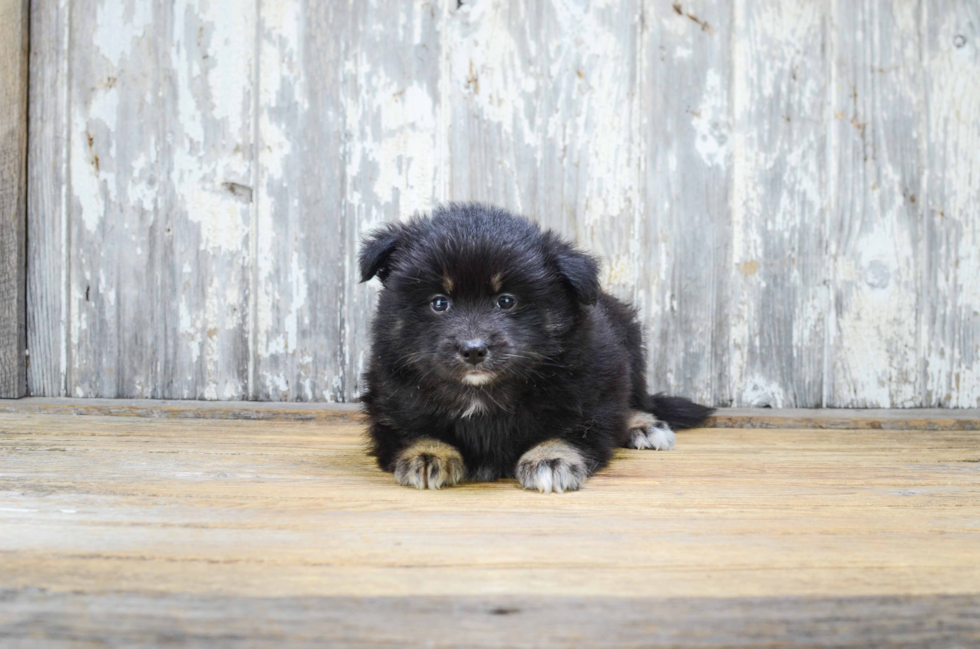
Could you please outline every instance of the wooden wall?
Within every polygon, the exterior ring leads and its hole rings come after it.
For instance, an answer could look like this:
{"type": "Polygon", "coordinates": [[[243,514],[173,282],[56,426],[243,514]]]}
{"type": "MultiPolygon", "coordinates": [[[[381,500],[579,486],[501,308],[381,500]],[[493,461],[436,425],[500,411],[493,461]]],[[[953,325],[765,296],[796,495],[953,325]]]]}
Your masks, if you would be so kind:
{"type": "Polygon", "coordinates": [[[361,235],[383,221],[404,218],[444,200],[483,200],[509,207],[575,238],[603,258],[605,286],[638,305],[648,334],[652,386],[725,406],[980,407],[980,4],[975,0],[463,0],[305,0],[33,0],[32,6],[29,299],[30,390],[33,394],[108,397],[349,401],[357,397],[374,286],[358,284],[353,255],[361,235]]]}
{"type": "Polygon", "coordinates": [[[26,161],[28,128],[27,109],[28,84],[29,18],[28,0],[0,0],[0,398],[19,398],[27,391],[26,262],[26,180],[27,168],[26,161]]]}

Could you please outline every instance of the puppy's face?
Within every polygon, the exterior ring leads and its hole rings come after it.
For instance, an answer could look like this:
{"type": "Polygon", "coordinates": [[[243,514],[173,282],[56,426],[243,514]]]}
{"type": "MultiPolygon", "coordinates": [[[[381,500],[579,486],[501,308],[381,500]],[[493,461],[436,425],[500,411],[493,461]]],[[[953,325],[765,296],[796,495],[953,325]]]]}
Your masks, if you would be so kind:
{"type": "Polygon", "coordinates": [[[460,391],[491,388],[535,381],[561,352],[562,337],[573,325],[581,302],[594,302],[598,292],[597,269],[594,261],[552,235],[542,233],[529,221],[487,209],[455,212],[452,208],[408,224],[387,227],[367,240],[361,253],[362,277],[380,276],[384,285],[374,325],[374,353],[392,366],[391,371],[410,371],[422,381],[457,386],[460,391]]]}

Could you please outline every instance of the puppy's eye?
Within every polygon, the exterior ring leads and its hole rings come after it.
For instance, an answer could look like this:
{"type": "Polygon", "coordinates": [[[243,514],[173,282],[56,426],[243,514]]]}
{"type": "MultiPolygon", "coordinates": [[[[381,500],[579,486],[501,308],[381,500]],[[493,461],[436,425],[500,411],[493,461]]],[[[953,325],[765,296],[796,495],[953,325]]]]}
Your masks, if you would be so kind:
{"type": "Polygon", "coordinates": [[[506,310],[513,308],[516,304],[516,298],[510,295],[502,295],[498,297],[496,304],[498,308],[506,310]]]}
{"type": "Polygon", "coordinates": [[[450,306],[449,299],[444,296],[440,295],[435,297],[431,300],[430,305],[433,311],[439,312],[443,312],[447,310],[450,306]]]}

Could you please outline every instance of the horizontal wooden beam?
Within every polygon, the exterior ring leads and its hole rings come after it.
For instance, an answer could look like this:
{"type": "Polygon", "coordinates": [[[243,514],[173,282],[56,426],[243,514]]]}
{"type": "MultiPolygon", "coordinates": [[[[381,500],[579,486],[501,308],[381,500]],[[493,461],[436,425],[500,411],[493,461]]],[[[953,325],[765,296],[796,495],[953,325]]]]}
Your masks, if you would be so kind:
{"type": "Polygon", "coordinates": [[[870,637],[877,646],[923,646],[974,642],[980,632],[980,595],[821,597],[816,596],[659,598],[484,596],[344,597],[245,597],[225,595],[186,595],[174,597],[128,592],[48,592],[33,588],[9,589],[1,617],[12,621],[0,637],[14,642],[90,645],[110,645],[125,639],[128,644],[163,645],[175,637],[192,638],[200,644],[267,646],[302,645],[311,637],[324,645],[412,645],[418,638],[435,639],[432,645],[585,647],[590,646],[673,646],[704,645],[730,647],[772,644],[800,648],[817,639],[831,646],[867,646],[870,637]]]}
{"type": "MultiPolygon", "coordinates": [[[[0,399],[0,412],[31,414],[60,414],[158,418],[303,421],[315,420],[361,422],[365,417],[358,404],[277,402],[246,402],[54,398],[33,397],[14,401],[0,399]]],[[[980,409],[797,409],[723,408],[710,418],[705,427],[724,428],[834,429],[844,430],[980,430],[980,409]]]]}
{"type": "Polygon", "coordinates": [[[29,0],[0,0],[0,397],[15,398],[26,395],[26,156],[27,152],[28,40],[29,0]]]}

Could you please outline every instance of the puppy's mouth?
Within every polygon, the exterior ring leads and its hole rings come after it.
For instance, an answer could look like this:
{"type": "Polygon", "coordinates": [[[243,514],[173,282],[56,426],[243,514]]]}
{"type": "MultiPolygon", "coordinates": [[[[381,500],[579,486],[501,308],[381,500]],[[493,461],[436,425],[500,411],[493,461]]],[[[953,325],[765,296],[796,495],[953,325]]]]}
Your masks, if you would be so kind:
{"type": "Polygon", "coordinates": [[[494,380],[495,376],[494,372],[482,371],[477,371],[476,370],[467,372],[461,379],[461,383],[472,386],[478,386],[485,385],[494,380]]]}

